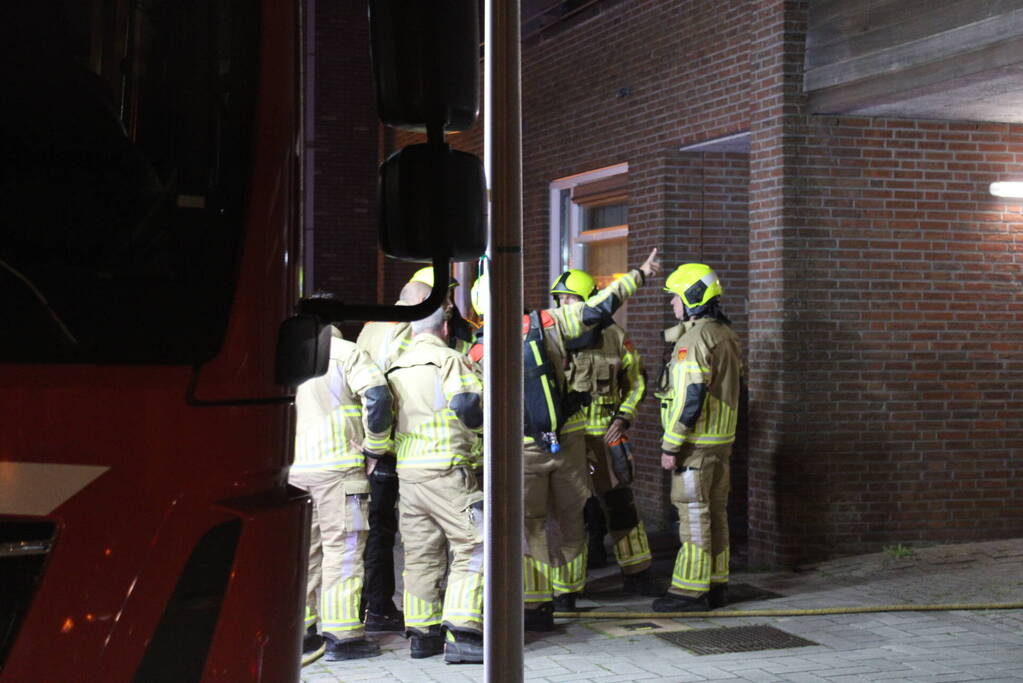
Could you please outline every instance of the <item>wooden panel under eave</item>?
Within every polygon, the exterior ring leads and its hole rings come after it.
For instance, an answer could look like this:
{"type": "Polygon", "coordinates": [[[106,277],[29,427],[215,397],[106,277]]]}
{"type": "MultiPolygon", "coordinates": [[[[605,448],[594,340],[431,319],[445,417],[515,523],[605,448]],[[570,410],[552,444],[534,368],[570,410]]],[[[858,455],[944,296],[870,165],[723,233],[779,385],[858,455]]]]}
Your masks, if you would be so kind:
{"type": "MultiPolygon", "coordinates": [[[[960,28],[1023,8],[1023,0],[889,0],[865,10],[845,15],[815,26],[807,32],[806,66],[808,70],[863,56],[960,28]]],[[[856,6],[857,2],[843,3],[856,6]]]]}
{"type": "Polygon", "coordinates": [[[812,113],[882,112],[887,115],[965,118],[956,110],[970,104],[969,117],[983,116],[990,120],[1019,120],[1019,99],[1016,95],[1023,87],[1023,0],[831,0],[819,0],[811,3],[804,84],[812,113]],[[977,96],[983,97],[983,106],[977,107],[977,96]]]}
{"type": "Polygon", "coordinates": [[[927,118],[1020,122],[1023,114],[1015,94],[1023,92],[1023,36],[948,59],[808,93],[808,108],[812,114],[851,113],[927,118]],[[988,93],[989,106],[984,113],[964,114],[976,92],[985,92],[984,83],[998,82],[1000,95],[988,93]],[[937,93],[943,94],[945,103],[937,112],[933,106],[921,108],[921,101],[932,97],[937,93]]]}

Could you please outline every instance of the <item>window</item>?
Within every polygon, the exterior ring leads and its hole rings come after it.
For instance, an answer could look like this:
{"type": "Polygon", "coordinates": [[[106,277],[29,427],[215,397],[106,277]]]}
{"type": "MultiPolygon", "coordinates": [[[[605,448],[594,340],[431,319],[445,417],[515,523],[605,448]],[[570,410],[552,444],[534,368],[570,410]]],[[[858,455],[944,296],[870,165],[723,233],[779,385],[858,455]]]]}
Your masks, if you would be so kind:
{"type": "Polygon", "coordinates": [[[0,361],[46,361],[138,363],[193,363],[213,356],[221,344],[231,301],[250,166],[258,60],[258,7],[243,0],[86,0],[62,1],[4,3],[0,16],[0,80],[6,102],[0,113],[0,198],[0,361]]]}
{"type": "Polygon", "coordinates": [[[627,163],[556,180],[551,185],[551,231],[550,278],[552,282],[567,268],[586,270],[596,279],[598,287],[606,286],[618,274],[628,270],[628,220],[627,163]]]}

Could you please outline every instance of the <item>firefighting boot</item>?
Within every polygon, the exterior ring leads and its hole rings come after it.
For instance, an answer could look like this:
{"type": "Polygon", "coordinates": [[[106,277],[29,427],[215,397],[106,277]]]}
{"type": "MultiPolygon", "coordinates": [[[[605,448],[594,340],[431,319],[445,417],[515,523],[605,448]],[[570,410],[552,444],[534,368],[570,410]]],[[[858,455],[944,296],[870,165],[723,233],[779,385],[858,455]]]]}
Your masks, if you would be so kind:
{"type": "Polygon", "coordinates": [[[424,632],[417,629],[410,629],[405,632],[410,637],[410,657],[414,659],[418,659],[431,657],[440,654],[444,651],[444,639],[440,624],[435,624],[428,627],[428,631],[424,632]]]}
{"type": "Polygon", "coordinates": [[[716,609],[728,605],[728,583],[720,583],[718,584],[712,584],[707,595],[707,601],[710,609],[716,609]]]}
{"type": "Polygon", "coordinates": [[[553,612],[554,610],[552,601],[539,604],[536,608],[525,609],[524,614],[524,631],[547,632],[554,630],[553,612]]]}
{"type": "Polygon", "coordinates": [[[329,633],[323,633],[326,641],[326,654],[325,658],[329,661],[338,661],[358,659],[380,656],[382,653],[377,643],[364,637],[341,641],[329,633]]]}
{"type": "Polygon", "coordinates": [[[637,573],[623,575],[623,592],[628,594],[652,597],[660,596],[664,594],[663,587],[659,590],[652,579],[651,569],[647,569],[637,573]]]}
{"type": "Polygon", "coordinates": [[[680,596],[668,593],[654,600],[652,606],[653,611],[658,612],[700,612],[709,610],[705,593],[697,597],[680,596]]]}
{"type": "Polygon", "coordinates": [[[303,638],[302,667],[315,661],[325,653],[326,647],[326,643],[323,637],[316,632],[316,626],[311,624],[308,628],[306,633],[303,638]]]}
{"type": "Polygon", "coordinates": [[[471,631],[460,629],[449,629],[446,634],[444,648],[444,661],[451,664],[460,663],[483,663],[483,640],[481,634],[471,631]]]}
{"type": "Polygon", "coordinates": [[[367,633],[398,632],[403,632],[405,628],[403,616],[403,612],[396,610],[390,613],[384,613],[378,614],[371,611],[367,610],[365,618],[364,626],[367,633]]]}
{"type": "Polygon", "coordinates": [[[570,592],[554,596],[553,606],[554,612],[576,612],[576,599],[579,597],[580,593],[576,592],[570,592]]]}

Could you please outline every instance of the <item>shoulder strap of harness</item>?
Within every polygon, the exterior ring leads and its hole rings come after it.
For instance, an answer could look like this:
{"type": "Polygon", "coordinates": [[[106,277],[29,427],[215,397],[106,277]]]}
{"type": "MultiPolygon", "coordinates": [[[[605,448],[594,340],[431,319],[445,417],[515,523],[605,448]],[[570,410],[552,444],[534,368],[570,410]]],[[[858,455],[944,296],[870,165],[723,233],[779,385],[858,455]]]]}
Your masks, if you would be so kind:
{"type": "Polygon", "coordinates": [[[557,434],[564,423],[561,398],[555,377],[554,370],[547,353],[544,341],[544,324],[539,313],[532,311],[528,317],[528,327],[523,343],[524,433],[534,438],[539,443],[546,441],[544,434],[557,434]]]}

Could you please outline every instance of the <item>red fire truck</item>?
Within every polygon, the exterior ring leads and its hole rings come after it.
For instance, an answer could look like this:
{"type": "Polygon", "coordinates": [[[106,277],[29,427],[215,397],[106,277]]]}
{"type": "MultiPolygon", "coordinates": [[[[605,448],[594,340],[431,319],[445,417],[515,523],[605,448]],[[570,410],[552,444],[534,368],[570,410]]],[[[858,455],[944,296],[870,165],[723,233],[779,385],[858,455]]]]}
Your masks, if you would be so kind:
{"type": "Polygon", "coordinates": [[[292,681],[298,679],[309,501],[285,483],[291,450],[291,395],[274,380],[277,331],[299,298],[298,7],[288,0],[42,0],[4,3],[0,14],[0,389],[0,682],[73,681],[292,681]]]}

